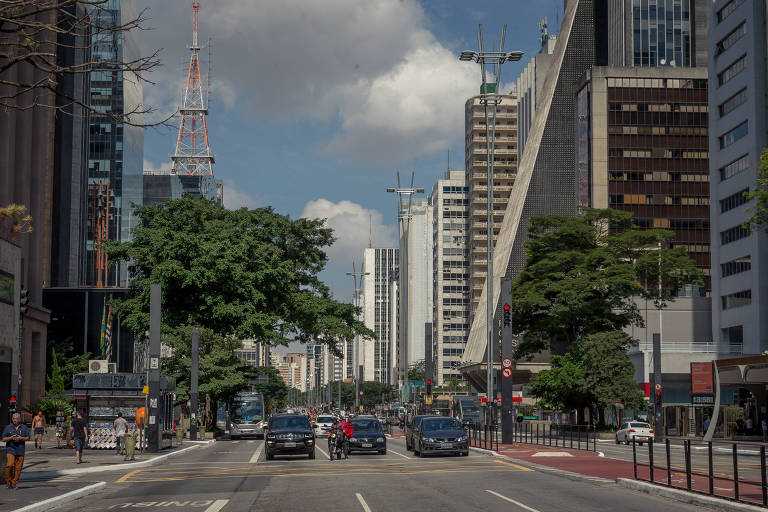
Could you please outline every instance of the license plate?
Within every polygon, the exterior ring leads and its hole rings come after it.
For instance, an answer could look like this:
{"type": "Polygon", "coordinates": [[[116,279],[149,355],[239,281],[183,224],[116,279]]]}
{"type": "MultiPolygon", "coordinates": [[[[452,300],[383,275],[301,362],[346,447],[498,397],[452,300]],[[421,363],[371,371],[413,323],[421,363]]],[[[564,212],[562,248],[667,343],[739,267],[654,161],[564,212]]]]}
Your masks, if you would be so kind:
{"type": "Polygon", "coordinates": [[[285,442],[284,445],[287,448],[294,448],[297,446],[296,442],[285,442]]]}
{"type": "Polygon", "coordinates": [[[371,448],[372,446],[372,444],[370,443],[363,443],[360,445],[364,448],[371,448]]]}
{"type": "Polygon", "coordinates": [[[454,444],[452,443],[441,443],[440,446],[443,449],[449,448],[453,448],[454,446],[454,444]]]}

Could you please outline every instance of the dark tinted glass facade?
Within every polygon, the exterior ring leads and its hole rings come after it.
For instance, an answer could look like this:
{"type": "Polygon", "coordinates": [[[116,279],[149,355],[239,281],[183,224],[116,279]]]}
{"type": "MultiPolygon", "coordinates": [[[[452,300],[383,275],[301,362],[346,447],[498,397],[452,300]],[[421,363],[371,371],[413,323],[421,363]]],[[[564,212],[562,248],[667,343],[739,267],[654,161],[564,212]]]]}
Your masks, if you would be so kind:
{"type": "Polygon", "coordinates": [[[638,66],[657,66],[662,65],[691,66],[692,43],[691,38],[691,0],[633,0],[632,10],[633,22],[633,65],[638,66]]]}
{"type": "Polygon", "coordinates": [[[646,229],[661,228],[676,231],[673,246],[685,248],[697,265],[706,275],[706,290],[710,291],[710,256],[707,80],[697,79],[633,78],[608,78],[608,180],[609,208],[633,212],[638,227],[646,229]]]}

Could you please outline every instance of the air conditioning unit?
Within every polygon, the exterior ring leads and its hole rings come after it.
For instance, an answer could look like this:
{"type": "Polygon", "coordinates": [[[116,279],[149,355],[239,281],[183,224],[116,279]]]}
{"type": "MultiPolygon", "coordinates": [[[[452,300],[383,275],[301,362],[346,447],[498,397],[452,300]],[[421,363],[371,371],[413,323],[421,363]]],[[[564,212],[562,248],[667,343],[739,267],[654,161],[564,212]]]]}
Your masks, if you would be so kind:
{"type": "Polygon", "coordinates": [[[115,363],[108,363],[108,373],[117,373],[117,364],[115,363]]]}
{"type": "Polygon", "coordinates": [[[89,360],[89,373],[108,373],[109,368],[108,367],[108,360],[89,360]]]}

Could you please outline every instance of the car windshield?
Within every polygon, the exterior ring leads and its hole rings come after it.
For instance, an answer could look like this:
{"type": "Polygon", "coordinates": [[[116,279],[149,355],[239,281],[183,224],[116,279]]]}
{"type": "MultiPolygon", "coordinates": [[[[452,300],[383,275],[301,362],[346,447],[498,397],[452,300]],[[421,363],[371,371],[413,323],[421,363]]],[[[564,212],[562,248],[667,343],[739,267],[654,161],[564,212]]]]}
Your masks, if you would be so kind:
{"type": "Polygon", "coordinates": [[[320,423],[333,423],[334,418],[330,416],[321,416],[317,418],[317,422],[320,423]]]}
{"type": "Polygon", "coordinates": [[[630,427],[641,428],[650,428],[650,425],[646,423],[632,423],[631,422],[630,427]]]}
{"type": "Polygon", "coordinates": [[[371,420],[356,420],[352,422],[354,432],[377,432],[381,431],[379,420],[371,420]]]}
{"type": "Polygon", "coordinates": [[[425,431],[448,430],[461,430],[461,426],[457,420],[449,418],[444,419],[428,419],[424,420],[423,429],[425,431]]]}
{"type": "Polygon", "coordinates": [[[272,420],[270,427],[271,429],[292,428],[309,428],[309,424],[307,419],[303,417],[297,416],[286,416],[284,417],[277,417],[272,420]]]}

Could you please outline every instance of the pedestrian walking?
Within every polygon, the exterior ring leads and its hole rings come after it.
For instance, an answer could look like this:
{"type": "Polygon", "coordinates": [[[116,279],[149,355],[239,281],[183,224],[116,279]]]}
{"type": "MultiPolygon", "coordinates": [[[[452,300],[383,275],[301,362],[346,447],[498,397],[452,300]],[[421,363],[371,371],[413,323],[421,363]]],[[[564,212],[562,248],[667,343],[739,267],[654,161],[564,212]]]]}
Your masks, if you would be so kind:
{"type": "Polygon", "coordinates": [[[709,428],[711,420],[710,420],[709,416],[705,416],[705,417],[703,424],[703,428],[704,434],[705,436],[709,428]]]}
{"type": "Polygon", "coordinates": [[[768,422],[764,416],[761,422],[762,436],[762,440],[765,444],[767,436],[768,432],[768,422]]]}
{"type": "Polygon", "coordinates": [[[45,417],[42,411],[38,411],[37,415],[33,419],[32,425],[33,429],[35,444],[35,448],[42,449],[43,437],[47,426],[45,417]]]}
{"type": "Polygon", "coordinates": [[[76,454],[76,464],[82,464],[82,452],[88,440],[88,435],[87,426],[82,413],[83,412],[77,411],[76,418],[73,422],[70,428],[74,442],[76,454]]]}
{"type": "Polygon", "coordinates": [[[12,423],[6,426],[2,433],[2,439],[6,444],[6,484],[8,489],[16,489],[22,469],[25,452],[25,442],[30,439],[30,432],[26,425],[21,423],[21,415],[15,412],[12,416],[12,423]]]}
{"type": "Polygon", "coordinates": [[[127,433],[128,429],[128,425],[127,421],[123,417],[122,412],[118,412],[118,416],[115,420],[113,426],[116,438],[116,453],[119,455],[125,452],[125,437],[127,433]]]}

